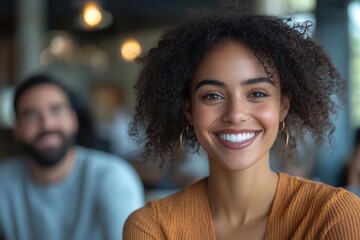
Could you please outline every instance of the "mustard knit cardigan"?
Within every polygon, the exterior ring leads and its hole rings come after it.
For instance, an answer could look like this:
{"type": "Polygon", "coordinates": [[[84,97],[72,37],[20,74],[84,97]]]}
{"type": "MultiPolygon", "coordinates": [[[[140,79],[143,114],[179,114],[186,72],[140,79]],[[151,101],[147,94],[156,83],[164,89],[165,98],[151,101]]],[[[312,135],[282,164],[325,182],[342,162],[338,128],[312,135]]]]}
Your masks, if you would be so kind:
{"type": "MultiPolygon", "coordinates": [[[[297,177],[293,177],[283,173],[279,173],[279,180],[273,204],[268,219],[266,230],[265,239],[283,240],[296,239],[318,239],[360,240],[360,199],[351,193],[341,188],[335,188],[324,184],[311,181],[297,177]]],[[[212,240],[216,239],[206,192],[206,182],[205,179],[169,197],[149,203],[129,216],[124,227],[123,240],[147,240],[151,239],[162,240],[212,240]]]]}

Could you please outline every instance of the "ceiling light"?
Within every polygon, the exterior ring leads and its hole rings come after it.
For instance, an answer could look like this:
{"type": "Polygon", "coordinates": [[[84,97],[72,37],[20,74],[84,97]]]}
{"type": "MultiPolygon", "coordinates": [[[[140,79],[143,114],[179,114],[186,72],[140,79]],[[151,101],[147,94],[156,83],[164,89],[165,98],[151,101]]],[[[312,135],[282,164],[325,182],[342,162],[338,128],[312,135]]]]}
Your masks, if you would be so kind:
{"type": "Polygon", "coordinates": [[[102,20],[103,16],[102,15],[102,11],[99,6],[96,2],[88,1],[84,6],[83,12],[82,13],[82,17],[84,22],[88,27],[92,28],[98,26],[102,20]]]}
{"type": "Polygon", "coordinates": [[[120,48],[120,53],[124,60],[125,59],[127,61],[134,61],[136,57],[138,57],[141,53],[142,50],[141,47],[140,43],[135,39],[129,39],[125,41],[124,41],[120,48]]]}
{"type": "Polygon", "coordinates": [[[113,19],[113,17],[111,13],[103,9],[102,8],[98,2],[91,0],[90,1],[86,1],[84,5],[83,6],[82,10],[75,20],[75,25],[78,29],[83,30],[98,30],[103,29],[107,27],[112,23],[113,19]]]}

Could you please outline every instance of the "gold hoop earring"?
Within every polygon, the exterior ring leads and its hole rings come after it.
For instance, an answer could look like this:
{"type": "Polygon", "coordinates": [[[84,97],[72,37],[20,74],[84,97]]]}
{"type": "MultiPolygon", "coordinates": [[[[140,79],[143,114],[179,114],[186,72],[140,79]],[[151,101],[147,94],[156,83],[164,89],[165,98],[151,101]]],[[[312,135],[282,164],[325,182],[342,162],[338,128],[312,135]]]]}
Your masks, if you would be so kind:
{"type": "Polygon", "coordinates": [[[284,131],[285,127],[285,121],[282,121],[281,124],[282,124],[281,129],[277,132],[280,134],[284,131]]]}
{"type": "Polygon", "coordinates": [[[189,131],[189,124],[187,124],[182,130],[180,136],[180,140],[179,138],[180,142],[180,147],[183,152],[184,150],[184,146],[183,139],[184,141],[184,136],[183,136],[185,132],[185,135],[187,135],[189,131]]]}
{"type": "Polygon", "coordinates": [[[282,121],[281,123],[282,125],[280,130],[279,130],[278,134],[282,134],[286,128],[286,135],[285,146],[279,151],[274,148],[276,147],[273,147],[274,151],[279,154],[283,153],[286,149],[288,147],[289,141],[289,132],[287,128],[286,127],[285,121],[282,121]]]}

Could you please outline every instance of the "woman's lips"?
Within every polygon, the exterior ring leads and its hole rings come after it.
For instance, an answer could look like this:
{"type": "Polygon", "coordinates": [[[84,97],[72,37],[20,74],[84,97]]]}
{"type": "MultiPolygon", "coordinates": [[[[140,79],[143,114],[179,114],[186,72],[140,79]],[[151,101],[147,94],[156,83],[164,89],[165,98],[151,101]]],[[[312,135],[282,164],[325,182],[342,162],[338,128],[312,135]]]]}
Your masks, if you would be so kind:
{"type": "Polygon", "coordinates": [[[250,139],[254,137],[257,134],[254,132],[249,132],[245,133],[223,133],[218,135],[222,140],[226,141],[239,143],[250,139]]]}
{"type": "Polygon", "coordinates": [[[243,131],[223,131],[215,133],[216,136],[220,143],[226,147],[232,149],[239,149],[244,148],[248,146],[255,140],[258,135],[260,131],[247,131],[241,130],[243,131]]]}

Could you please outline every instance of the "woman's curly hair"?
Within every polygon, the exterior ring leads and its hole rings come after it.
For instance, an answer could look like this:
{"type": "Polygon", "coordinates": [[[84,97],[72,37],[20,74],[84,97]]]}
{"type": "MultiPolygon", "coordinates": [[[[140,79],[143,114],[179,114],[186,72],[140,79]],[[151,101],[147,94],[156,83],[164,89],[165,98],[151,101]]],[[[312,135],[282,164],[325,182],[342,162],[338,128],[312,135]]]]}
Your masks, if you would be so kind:
{"type": "MultiPolygon", "coordinates": [[[[331,120],[331,115],[335,113],[338,108],[336,95],[341,97],[345,90],[344,82],[322,47],[315,43],[309,34],[311,22],[297,23],[292,20],[273,16],[242,14],[233,11],[213,13],[208,12],[184,22],[179,26],[164,32],[157,45],[146,54],[137,60],[144,65],[134,87],[137,100],[135,119],[130,129],[130,134],[134,136],[145,130],[145,138],[141,140],[145,145],[144,153],[147,158],[168,157],[179,148],[179,137],[187,122],[183,112],[183,103],[189,99],[190,83],[202,59],[220,44],[230,40],[238,41],[250,48],[263,66],[271,79],[276,72],[280,78],[282,96],[291,96],[290,109],[285,121],[290,134],[290,150],[295,150],[295,137],[302,140],[306,132],[310,133],[316,142],[321,143],[333,132],[335,127],[331,120]]],[[[194,147],[198,144],[192,128],[186,136],[186,143],[194,147]]]]}

